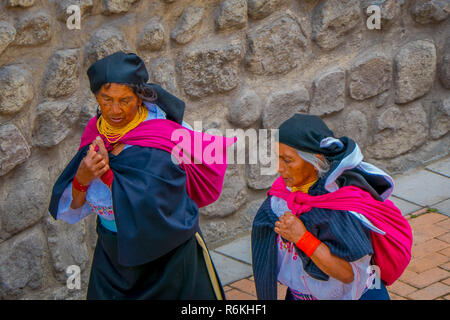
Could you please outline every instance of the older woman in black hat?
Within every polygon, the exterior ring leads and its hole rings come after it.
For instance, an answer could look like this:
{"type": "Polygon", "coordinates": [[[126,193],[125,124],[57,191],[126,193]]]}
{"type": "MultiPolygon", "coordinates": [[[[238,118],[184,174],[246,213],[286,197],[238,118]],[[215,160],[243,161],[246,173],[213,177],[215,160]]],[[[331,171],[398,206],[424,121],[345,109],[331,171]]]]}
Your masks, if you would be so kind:
{"type": "MultiPolygon", "coordinates": [[[[193,177],[172,160],[170,149],[172,145],[170,131],[190,126],[183,122],[184,103],[157,85],[148,83],[148,73],[142,60],[133,53],[117,52],[92,64],[87,72],[92,90],[99,104],[98,115],[90,120],[81,139],[80,149],[59,177],[54,186],[49,209],[49,213],[55,218],[74,224],[90,214],[96,214],[98,240],[94,254],[87,295],[87,299],[223,299],[224,293],[198,226],[198,207],[187,187],[187,180],[193,177]]],[[[220,171],[216,191],[220,192],[224,172],[220,171]]]]}
{"type": "Polygon", "coordinates": [[[371,241],[371,231],[380,231],[367,219],[353,211],[325,209],[313,206],[306,208],[307,204],[294,202],[297,193],[313,196],[331,195],[340,188],[346,186],[356,186],[369,193],[375,199],[384,201],[393,191],[393,181],[388,175],[376,167],[362,161],[362,155],[356,143],[347,137],[335,138],[333,133],[319,117],[305,114],[296,114],[279,126],[279,137],[276,147],[278,154],[278,171],[281,177],[276,180],[258,211],[253,222],[252,239],[252,254],[254,275],[258,299],[276,299],[277,292],[276,285],[277,281],[288,286],[286,300],[345,299],[389,299],[385,286],[381,282],[379,288],[372,286],[376,275],[370,267],[374,252],[371,241]]]}

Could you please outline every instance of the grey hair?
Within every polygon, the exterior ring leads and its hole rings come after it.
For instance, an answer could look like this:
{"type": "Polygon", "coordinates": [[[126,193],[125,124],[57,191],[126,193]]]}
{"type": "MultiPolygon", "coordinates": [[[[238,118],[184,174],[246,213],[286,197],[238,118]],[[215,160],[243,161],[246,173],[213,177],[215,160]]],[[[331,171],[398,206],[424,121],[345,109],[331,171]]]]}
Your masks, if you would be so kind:
{"type": "Polygon", "coordinates": [[[296,150],[298,154],[302,159],[306,161],[312,165],[316,168],[318,172],[318,176],[320,177],[327,173],[330,169],[330,165],[328,161],[324,158],[323,160],[315,156],[314,154],[298,150],[296,150]]]}

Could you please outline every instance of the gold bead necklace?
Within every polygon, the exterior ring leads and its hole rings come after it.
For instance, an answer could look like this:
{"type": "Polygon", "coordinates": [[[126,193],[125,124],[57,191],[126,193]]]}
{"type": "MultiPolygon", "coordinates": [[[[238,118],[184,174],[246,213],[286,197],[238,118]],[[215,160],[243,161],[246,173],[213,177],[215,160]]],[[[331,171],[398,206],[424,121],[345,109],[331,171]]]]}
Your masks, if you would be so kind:
{"type": "Polygon", "coordinates": [[[106,121],[102,121],[103,117],[101,115],[97,121],[97,128],[100,134],[104,135],[108,141],[112,144],[116,143],[120,139],[128,132],[135,128],[148,117],[148,109],[142,105],[140,105],[138,111],[132,121],[131,121],[126,125],[124,127],[118,128],[112,126],[106,121]]]}
{"type": "Polygon", "coordinates": [[[303,185],[299,187],[292,187],[292,192],[300,191],[300,192],[304,193],[308,193],[309,188],[317,181],[317,179],[309,183],[303,185]]]}

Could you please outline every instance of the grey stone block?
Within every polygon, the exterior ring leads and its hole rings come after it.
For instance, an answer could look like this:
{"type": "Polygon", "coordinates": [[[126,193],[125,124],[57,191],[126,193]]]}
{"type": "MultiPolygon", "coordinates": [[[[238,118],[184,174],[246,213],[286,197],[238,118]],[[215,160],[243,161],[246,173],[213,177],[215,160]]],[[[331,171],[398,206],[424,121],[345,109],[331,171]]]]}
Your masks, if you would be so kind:
{"type": "Polygon", "coordinates": [[[194,37],[196,33],[198,33],[203,17],[204,12],[204,8],[192,6],[185,9],[181,18],[176,28],[172,31],[171,36],[172,39],[179,44],[185,44],[191,41],[194,37]]]}
{"type": "Polygon", "coordinates": [[[8,0],[7,2],[7,6],[10,7],[30,7],[34,5],[35,1],[36,0],[8,0]]]}
{"type": "Polygon", "coordinates": [[[345,136],[349,137],[355,140],[361,148],[365,148],[370,140],[368,122],[366,114],[358,110],[351,110],[344,118],[344,120],[339,122],[337,127],[333,130],[336,136],[340,137],[345,136]]]}
{"type": "Polygon", "coordinates": [[[448,37],[446,43],[446,44],[442,53],[441,61],[439,71],[439,77],[443,86],[448,89],[450,89],[450,37],[448,37]]]}
{"type": "Polygon", "coordinates": [[[402,11],[402,7],[405,3],[405,0],[363,0],[359,2],[361,2],[363,11],[368,18],[372,13],[367,13],[367,8],[372,5],[377,5],[380,7],[381,21],[380,25],[381,29],[386,30],[386,28],[391,26],[397,19],[399,15],[401,15],[402,11]]]}
{"type": "Polygon", "coordinates": [[[360,6],[358,1],[348,0],[332,0],[328,1],[322,1],[317,4],[313,11],[312,20],[312,40],[321,48],[327,50],[331,50],[335,48],[345,41],[345,36],[353,29],[357,26],[360,20],[360,6]]]}
{"type": "Polygon", "coordinates": [[[241,128],[245,128],[251,125],[257,121],[261,116],[262,110],[260,97],[256,94],[254,90],[247,88],[242,90],[236,100],[231,104],[229,114],[229,121],[233,124],[241,128]]]}
{"type": "Polygon", "coordinates": [[[80,9],[81,16],[82,18],[87,14],[91,12],[94,5],[93,0],[55,0],[54,2],[56,6],[56,10],[57,18],[61,21],[65,23],[71,14],[67,12],[68,7],[72,5],[77,5],[80,9]]]}
{"type": "Polygon", "coordinates": [[[438,101],[435,100],[431,102],[429,107],[430,111],[430,137],[433,139],[438,139],[446,135],[450,130],[450,96],[445,99],[438,101]]]}
{"type": "Polygon", "coordinates": [[[45,77],[45,93],[48,97],[57,98],[73,94],[78,89],[79,83],[79,72],[80,68],[79,57],[79,49],[67,49],[65,50],[59,50],[55,51],[49,61],[45,77]]]}
{"type": "Polygon", "coordinates": [[[449,217],[450,217],[450,199],[445,200],[437,204],[433,205],[433,208],[435,208],[439,211],[438,212],[443,214],[449,217]]]}
{"type": "Polygon", "coordinates": [[[39,11],[37,12],[32,12],[20,19],[16,26],[17,31],[15,41],[14,39],[14,44],[21,46],[30,46],[39,45],[43,44],[51,39],[52,35],[52,17],[48,12],[44,11],[39,11]]]}
{"type": "Polygon", "coordinates": [[[71,100],[58,100],[56,101],[46,101],[40,104],[36,108],[36,115],[34,120],[33,137],[33,141],[34,145],[42,147],[51,147],[56,145],[66,138],[70,132],[74,124],[79,118],[81,110],[81,106],[71,100]]]}
{"type": "Polygon", "coordinates": [[[352,98],[358,100],[364,100],[377,95],[388,90],[391,86],[392,78],[392,68],[393,68],[391,59],[380,54],[371,52],[370,54],[361,56],[354,64],[350,72],[349,92],[352,98]]]}
{"type": "Polygon", "coordinates": [[[416,0],[410,10],[411,14],[413,18],[417,23],[425,25],[425,24],[438,23],[445,20],[448,17],[450,9],[450,3],[446,0],[416,0]]]}
{"type": "Polygon", "coordinates": [[[247,264],[245,264],[215,252],[210,252],[211,258],[214,264],[219,275],[220,280],[223,286],[224,286],[252,275],[252,268],[247,264]]]}
{"type": "Polygon", "coordinates": [[[335,70],[327,71],[316,78],[313,83],[313,92],[311,104],[310,114],[321,116],[342,110],[345,105],[345,72],[340,69],[333,69],[335,70]]]}
{"type": "Polygon", "coordinates": [[[127,12],[131,9],[131,5],[137,1],[138,0],[106,0],[102,3],[104,3],[104,13],[107,14],[118,14],[122,13],[127,12]]]}
{"type": "Polygon", "coordinates": [[[152,82],[159,84],[164,88],[173,94],[179,91],[176,84],[176,80],[175,67],[173,61],[164,57],[162,57],[154,60],[151,65],[149,69],[151,76],[152,82]]]}
{"type": "Polygon", "coordinates": [[[239,29],[243,27],[247,24],[247,8],[248,8],[246,0],[225,0],[220,3],[218,10],[218,13],[215,21],[217,29],[221,30],[232,29],[239,29]]]}
{"type": "Polygon", "coordinates": [[[432,87],[435,78],[436,68],[436,48],[433,42],[424,40],[416,40],[408,43],[402,47],[394,59],[394,71],[395,102],[403,104],[414,100],[428,93],[432,87]]]}
{"type": "Polygon", "coordinates": [[[389,198],[401,211],[403,216],[410,214],[417,211],[421,209],[421,207],[415,204],[401,199],[393,196],[389,198]]]}
{"type": "Polygon", "coordinates": [[[139,48],[144,50],[157,51],[161,49],[165,43],[166,33],[165,29],[158,17],[154,17],[147,23],[143,31],[139,36],[138,45],[139,48]]]}
{"type": "Polygon", "coordinates": [[[43,280],[45,276],[44,264],[45,254],[45,240],[43,235],[37,228],[32,230],[13,239],[0,247],[0,299],[7,298],[16,298],[20,297],[27,288],[37,290],[42,288],[43,280]]]}
{"type": "Polygon", "coordinates": [[[180,54],[177,60],[177,69],[180,75],[181,84],[186,94],[195,98],[200,98],[219,93],[224,93],[230,91],[238,86],[240,82],[240,74],[239,65],[244,49],[240,40],[231,40],[225,45],[212,43],[209,41],[205,44],[200,44],[194,49],[188,49],[184,52],[180,54]]]}
{"type": "Polygon", "coordinates": [[[14,41],[16,34],[16,30],[12,25],[5,21],[0,21],[0,54],[8,47],[10,43],[14,41]]]}
{"type": "Polygon", "coordinates": [[[450,178],[450,157],[447,158],[442,160],[441,160],[430,165],[425,168],[433,172],[438,173],[447,177],[450,178]]]}
{"type": "Polygon", "coordinates": [[[247,69],[252,73],[259,75],[266,75],[285,74],[299,66],[303,66],[307,62],[305,51],[307,44],[306,37],[301,26],[294,15],[287,13],[276,18],[273,22],[267,23],[249,32],[248,37],[248,48],[245,61],[247,69]]]}
{"type": "Polygon", "coordinates": [[[65,271],[69,265],[74,265],[79,266],[81,270],[85,270],[89,258],[85,238],[85,225],[83,221],[74,225],[70,225],[62,221],[53,221],[55,220],[48,215],[44,221],[45,230],[48,238],[48,246],[52,258],[53,266],[56,272],[56,278],[63,284],[65,284],[67,279],[67,275],[65,271]]]}
{"type": "Polygon", "coordinates": [[[421,170],[415,170],[398,177],[395,179],[396,187],[393,194],[395,196],[413,203],[423,206],[431,206],[434,204],[444,201],[449,197],[450,183],[450,179],[423,169],[421,170]]]}
{"type": "Polygon", "coordinates": [[[248,0],[248,14],[251,18],[256,19],[262,19],[268,16],[281,7],[279,6],[286,2],[285,0],[248,0]]]}
{"type": "Polygon", "coordinates": [[[286,120],[296,113],[308,113],[310,99],[308,90],[303,85],[297,85],[293,87],[283,88],[275,91],[268,97],[263,110],[262,117],[262,123],[264,128],[269,129],[276,129],[286,120]]]}
{"type": "Polygon", "coordinates": [[[127,52],[131,51],[125,39],[125,37],[121,31],[114,27],[102,27],[94,31],[90,39],[85,48],[85,56],[88,64],[92,64],[92,63],[118,51],[122,51],[127,52]]]}
{"type": "Polygon", "coordinates": [[[34,98],[33,83],[33,79],[31,74],[27,68],[25,68],[21,65],[9,65],[0,69],[0,114],[12,115],[18,112],[27,105],[34,98]]]}
{"type": "Polygon", "coordinates": [[[20,131],[14,124],[8,123],[4,125],[0,125],[0,176],[4,175],[10,171],[15,167],[20,164],[26,161],[29,157],[31,153],[30,147],[20,131]]]}
{"type": "MultiPolygon", "coordinates": [[[[24,163],[15,168],[8,176],[7,183],[0,183],[0,240],[6,240],[12,236],[38,223],[47,212],[50,197],[49,190],[50,183],[49,168],[55,165],[56,162],[51,157],[38,152],[33,152],[24,163]]],[[[2,265],[0,260],[0,270],[2,265]]]]}
{"type": "Polygon", "coordinates": [[[200,213],[205,216],[211,218],[228,216],[235,212],[248,201],[248,193],[245,181],[239,171],[238,165],[229,165],[226,172],[223,185],[223,188],[219,198],[213,203],[205,207],[201,208],[200,213]]]}
{"type": "Polygon", "coordinates": [[[369,146],[367,151],[372,154],[375,159],[393,158],[406,153],[411,150],[424,144],[427,139],[429,126],[426,112],[420,102],[416,102],[401,108],[395,105],[389,107],[383,111],[377,120],[377,127],[378,131],[373,138],[374,143],[369,146]]]}
{"type": "Polygon", "coordinates": [[[215,251],[222,254],[233,258],[249,264],[251,265],[252,261],[251,254],[251,239],[250,235],[244,237],[234,241],[230,243],[215,249],[215,251]]]}

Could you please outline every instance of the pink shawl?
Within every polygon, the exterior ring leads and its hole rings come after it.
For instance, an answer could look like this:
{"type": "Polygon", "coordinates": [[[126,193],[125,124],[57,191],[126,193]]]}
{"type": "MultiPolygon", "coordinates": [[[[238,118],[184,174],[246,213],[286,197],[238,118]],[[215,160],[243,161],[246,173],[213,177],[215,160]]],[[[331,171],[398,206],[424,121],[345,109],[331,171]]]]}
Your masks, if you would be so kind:
{"type": "Polygon", "coordinates": [[[299,216],[303,213],[310,211],[313,207],[326,209],[352,211],[362,214],[376,227],[384,231],[385,235],[372,232],[372,244],[375,252],[374,259],[375,263],[380,267],[381,273],[381,279],[389,285],[399,278],[409,263],[411,258],[411,250],[413,238],[411,228],[408,222],[402,215],[399,209],[389,199],[383,202],[373,199],[369,193],[353,186],[345,186],[331,193],[317,196],[313,196],[299,192],[291,192],[287,189],[283,179],[280,176],[273,184],[270,190],[268,191],[268,195],[273,195],[286,200],[289,209],[295,214],[299,216]]]}
{"type": "MultiPolygon", "coordinates": [[[[220,136],[215,136],[202,132],[196,132],[184,127],[177,123],[166,119],[153,119],[141,123],[134,129],[125,134],[119,141],[125,144],[156,148],[169,152],[176,158],[182,169],[186,171],[187,177],[187,191],[189,195],[196,203],[199,208],[209,205],[218,199],[222,190],[224,177],[227,166],[227,147],[235,143],[237,139],[236,137],[229,138],[220,136]]],[[[88,123],[82,136],[79,149],[91,143],[97,136],[101,137],[108,151],[112,149],[111,145],[104,136],[99,134],[96,124],[97,119],[94,116],[88,123]]]]}

